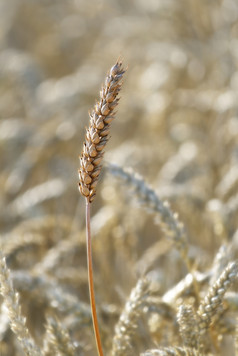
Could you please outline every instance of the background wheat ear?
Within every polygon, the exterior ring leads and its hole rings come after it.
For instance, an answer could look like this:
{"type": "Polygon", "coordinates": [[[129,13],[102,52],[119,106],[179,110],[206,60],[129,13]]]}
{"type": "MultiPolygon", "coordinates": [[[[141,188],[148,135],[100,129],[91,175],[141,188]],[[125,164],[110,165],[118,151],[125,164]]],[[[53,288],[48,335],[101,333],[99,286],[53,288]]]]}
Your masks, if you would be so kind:
{"type": "Polygon", "coordinates": [[[103,352],[97,317],[94,288],[91,241],[90,210],[90,205],[95,197],[96,193],[96,187],[102,166],[101,163],[103,156],[103,151],[109,138],[110,125],[115,116],[114,110],[118,103],[119,99],[117,98],[122,84],[122,78],[125,71],[122,66],[122,61],[119,59],[116,63],[110,70],[106,77],[105,82],[100,92],[100,100],[95,105],[90,115],[90,123],[86,133],[85,141],[83,145],[83,151],[80,158],[79,181],[79,188],[80,192],[86,199],[86,230],[87,252],[88,276],[89,291],[91,308],[94,331],[98,354],[98,355],[103,356],[103,352]]]}
{"type": "Polygon", "coordinates": [[[207,294],[201,302],[197,312],[198,328],[198,345],[201,352],[205,346],[204,337],[206,334],[208,329],[211,324],[215,315],[218,321],[222,311],[222,304],[224,299],[224,295],[234,282],[237,278],[238,266],[238,261],[234,261],[229,263],[215,283],[211,286],[207,294]]]}
{"type": "Polygon", "coordinates": [[[75,356],[76,352],[75,348],[72,342],[71,341],[69,334],[67,330],[57,319],[52,316],[48,316],[47,318],[46,331],[46,335],[44,341],[44,356],[49,356],[53,354],[55,354],[61,356],[75,356]]]}
{"type": "MultiPolygon", "coordinates": [[[[12,278],[11,280],[10,272],[6,264],[5,258],[0,249],[0,293],[3,297],[5,306],[6,306],[8,317],[10,321],[10,325],[12,330],[16,335],[26,355],[33,356],[38,356],[43,355],[31,336],[29,331],[26,325],[26,319],[22,315],[21,311],[21,307],[19,303],[19,295],[13,287],[12,278]]],[[[1,349],[0,352],[1,355],[1,349]]]]}

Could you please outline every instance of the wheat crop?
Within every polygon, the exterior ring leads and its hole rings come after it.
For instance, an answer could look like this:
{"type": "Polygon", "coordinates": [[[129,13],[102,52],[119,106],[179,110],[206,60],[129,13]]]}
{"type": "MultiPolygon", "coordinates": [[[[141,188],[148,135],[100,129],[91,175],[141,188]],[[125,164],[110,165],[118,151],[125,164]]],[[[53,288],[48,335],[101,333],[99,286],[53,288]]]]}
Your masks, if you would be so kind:
{"type": "Polygon", "coordinates": [[[238,232],[238,118],[238,74],[237,57],[238,5],[236,0],[127,1],[91,0],[58,1],[0,0],[0,118],[0,356],[46,355],[94,356],[100,354],[115,356],[164,356],[171,355],[238,356],[238,294],[237,290],[238,232]],[[98,336],[96,344],[94,333],[95,319],[98,336]],[[126,73],[120,56],[128,66],[126,73]],[[99,99],[95,102],[102,82],[99,99]],[[87,221],[85,226],[85,200],[87,221]]]}

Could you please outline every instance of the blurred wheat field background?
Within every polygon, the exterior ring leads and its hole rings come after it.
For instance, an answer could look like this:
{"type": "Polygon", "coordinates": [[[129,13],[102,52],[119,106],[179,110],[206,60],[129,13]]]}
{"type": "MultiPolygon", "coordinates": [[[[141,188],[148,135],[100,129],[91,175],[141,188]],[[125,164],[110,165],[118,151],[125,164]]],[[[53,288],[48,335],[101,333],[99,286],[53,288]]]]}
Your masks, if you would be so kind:
{"type": "Polygon", "coordinates": [[[1,256],[0,269],[0,356],[24,356],[23,346],[11,329],[17,333],[21,325],[11,325],[8,315],[9,308],[16,312],[19,304],[33,341],[38,347],[38,355],[96,355],[88,295],[85,232],[84,200],[78,192],[78,160],[88,122],[88,110],[93,107],[106,73],[121,54],[127,67],[116,120],[112,124],[111,136],[104,159],[105,163],[92,210],[93,252],[96,298],[100,328],[105,355],[119,356],[215,355],[238,356],[237,318],[238,314],[237,271],[238,242],[238,2],[234,0],[136,0],[132,1],[86,0],[0,0],[0,77],[0,145],[1,155],[0,190],[1,256]],[[19,294],[19,303],[8,283],[9,277],[2,254],[6,257],[14,288],[19,294]]]}

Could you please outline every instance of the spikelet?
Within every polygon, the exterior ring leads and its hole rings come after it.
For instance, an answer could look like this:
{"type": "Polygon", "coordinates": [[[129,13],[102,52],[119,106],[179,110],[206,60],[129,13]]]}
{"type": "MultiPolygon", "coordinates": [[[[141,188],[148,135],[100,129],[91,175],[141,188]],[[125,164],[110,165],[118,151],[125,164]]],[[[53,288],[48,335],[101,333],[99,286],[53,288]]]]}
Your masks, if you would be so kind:
{"type": "Polygon", "coordinates": [[[125,71],[122,67],[122,63],[119,59],[111,69],[106,78],[105,83],[100,92],[100,101],[95,104],[93,111],[89,114],[90,118],[90,125],[86,132],[85,141],[83,147],[83,151],[80,158],[79,181],[79,189],[82,195],[91,203],[95,197],[96,191],[96,187],[101,169],[101,163],[103,156],[103,151],[106,144],[107,143],[110,130],[110,124],[113,120],[115,115],[114,110],[117,105],[119,100],[117,97],[121,88],[123,75],[125,71]]]}

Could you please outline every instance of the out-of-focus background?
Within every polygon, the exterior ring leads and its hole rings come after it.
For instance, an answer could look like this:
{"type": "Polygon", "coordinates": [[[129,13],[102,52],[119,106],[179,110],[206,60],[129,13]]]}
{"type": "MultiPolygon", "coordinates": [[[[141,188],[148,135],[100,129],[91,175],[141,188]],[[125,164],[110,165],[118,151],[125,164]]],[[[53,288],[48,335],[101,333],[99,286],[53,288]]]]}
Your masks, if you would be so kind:
{"type": "MultiPolygon", "coordinates": [[[[81,152],[85,129],[88,124],[88,110],[93,107],[106,73],[120,55],[128,69],[125,76],[117,118],[113,123],[105,160],[126,167],[132,167],[157,191],[162,199],[168,199],[184,224],[191,244],[191,254],[200,270],[210,267],[220,245],[232,239],[237,228],[238,144],[238,2],[234,0],[136,0],[132,1],[86,0],[1,0],[0,5],[0,163],[0,216],[1,242],[17,288],[20,292],[23,309],[30,330],[38,344],[42,346],[47,313],[54,313],[68,329],[77,346],[77,354],[95,355],[88,302],[84,233],[84,199],[79,195],[77,187],[78,156],[81,152]],[[60,297],[65,292],[70,298],[62,301],[60,297]]],[[[140,208],[127,186],[122,185],[104,170],[93,207],[94,257],[97,296],[105,349],[110,350],[114,328],[129,292],[146,269],[157,286],[158,294],[162,295],[186,274],[186,269],[176,250],[166,243],[166,239],[151,215],[140,208]],[[159,242],[167,252],[151,262],[149,248],[159,242]]],[[[6,322],[0,331],[1,356],[22,355],[21,351],[6,322]]],[[[135,355],[165,340],[154,331],[135,341],[135,355]]]]}

